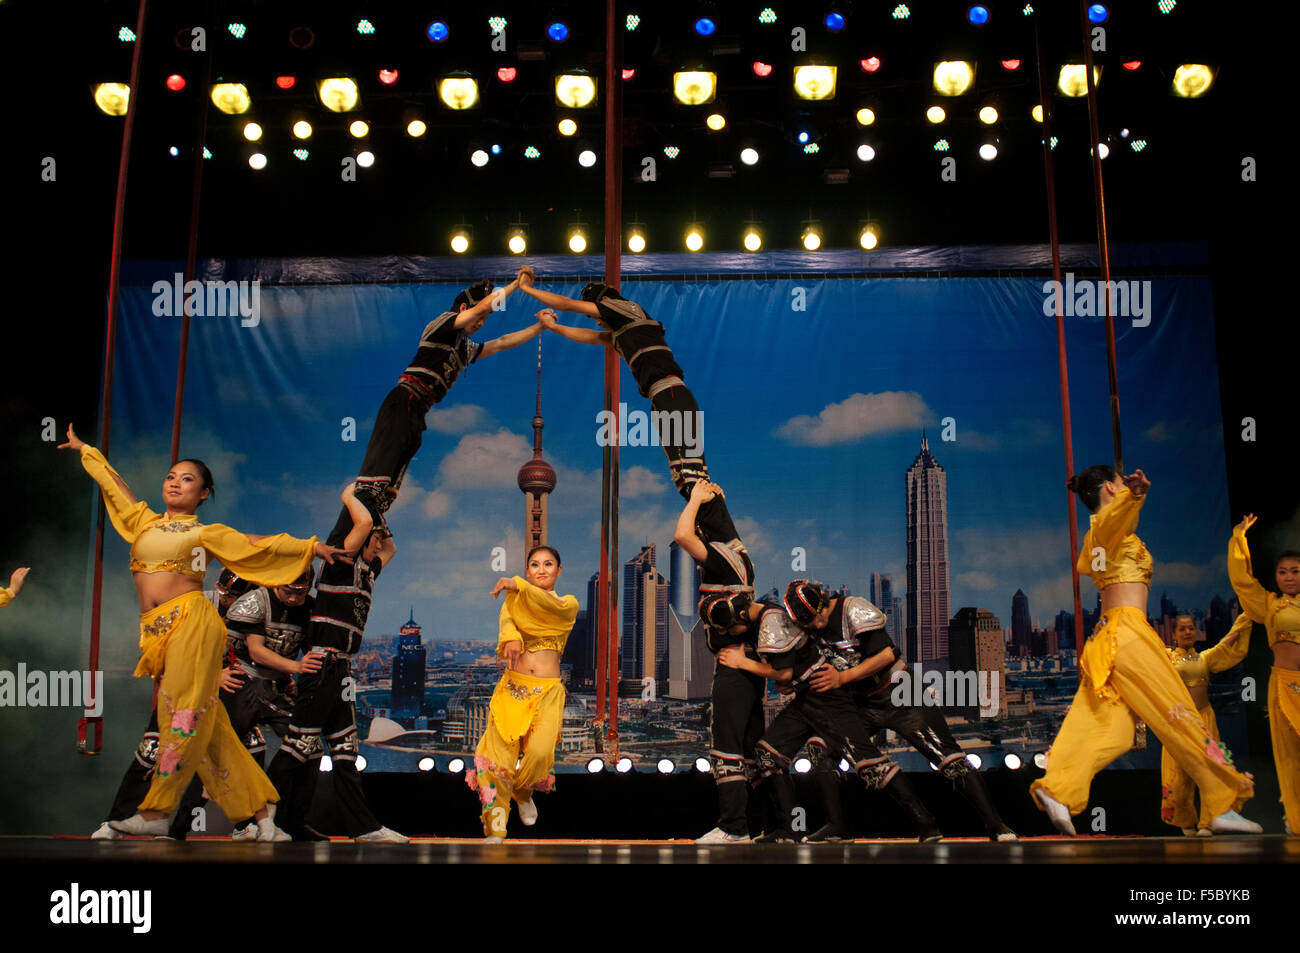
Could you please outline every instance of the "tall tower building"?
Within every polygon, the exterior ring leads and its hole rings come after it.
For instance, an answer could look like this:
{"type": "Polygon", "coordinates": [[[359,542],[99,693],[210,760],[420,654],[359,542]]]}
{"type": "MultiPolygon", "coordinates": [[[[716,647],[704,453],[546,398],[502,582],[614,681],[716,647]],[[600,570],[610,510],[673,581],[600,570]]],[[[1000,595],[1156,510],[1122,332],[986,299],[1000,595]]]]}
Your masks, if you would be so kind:
{"type": "Polygon", "coordinates": [[[533,458],[522,466],[518,473],[517,482],[526,499],[524,541],[524,559],[531,548],[547,543],[547,528],[548,496],[555,488],[557,480],[553,467],[542,458],[542,433],[544,422],[541,412],[541,341],[538,346],[536,410],[532,423],[534,431],[533,458]]]}
{"type": "Polygon", "coordinates": [[[710,697],[714,661],[701,628],[697,631],[697,610],[700,580],[698,566],[690,555],[673,541],[670,545],[670,561],[671,575],[669,583],[668,628],[669,654],[667,695],[675,699],[697,699],[710,697]]]}
{"type": "Polygon", "coordinates": [[[907,539],[907,606],[906,657],[909,662],[936,660],[948,656],[948,631],[950,597],[946,500],[946,473],[930,453],[927,440],[923,433],[920,451],[905,475],[907,539]]]}
{"type": "Polygon", "coordinates": [[[1023,590],[1018,589],[1012,598],[1012,622],[1013,644],[1016,649],[1016,654],[1023,656],[1031,654],[1030,650],[1032,634],[1032,628],[1027,597],[1023,590]]]}
{"type": "MultiPolygon", "coordinates": [[[[987,693],[997,692],[998,713],[994,717],[1007,717],[1005,662],[1005,646],[999,621],[989,609],[968,607],[960,609],[950,622],[949,630],[950,652],[950,672],[989,672],[984,683],[987,693]]],[[[982,718],[977,699],[968,698],[966,705],[958,709],[959,713],[971,720],[982,718]]]]}
{"type": "Polygon", "coordinates": [[[421,626],[413,621],[413,607],[409,621],[399,629],[397,652],[393,660],[390,705],[395,718],[414,718],[420,715],[423,702],[426,665],[426,650],[421,643],[421,626]]]}
{"type": "Polygon", "coordinates": [[[651,544],[642,548],[639,553],[628,560],[623,567],[623,581],[622,608],[623,622],[620,643],[620,678],[638,680],[647,675],[653,677],[653,671],[647,671],[644,653],[644,624],[646,616],[646,604],[648,595],[653,611],[655,593],[651,582],[651,592],[647,593],[647,579],[653,580],[658,574],[655,568],[655,546],[651,544]]]}

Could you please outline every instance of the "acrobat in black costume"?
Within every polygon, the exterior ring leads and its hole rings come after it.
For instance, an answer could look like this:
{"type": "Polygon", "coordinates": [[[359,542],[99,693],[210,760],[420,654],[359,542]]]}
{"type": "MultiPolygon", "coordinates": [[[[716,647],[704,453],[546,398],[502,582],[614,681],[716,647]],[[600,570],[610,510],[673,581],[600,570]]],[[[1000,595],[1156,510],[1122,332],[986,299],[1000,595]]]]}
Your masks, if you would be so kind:
{"type": "MultiPolygon", "coordinates": [[[[906,668],[885,628],[887,616],[865,598],[853,596],[831,598],[823,585],[807,580],[795,580],[786,588],[785,609],[816,645],[827,666],[811,680],[814,691],[828,685],[833,690],[847,690],[869,735],[886,728],[894,731],[931,763],[977,809],[991,841],[1015,841],[1017,837],[996,812],[983,777],[971,764],[949,729],[939,706],[895,703],[891,678],[906,668]]],[[[835,764],[825,758],[813,758],[814,768],[835,777],[835,764]]]]}

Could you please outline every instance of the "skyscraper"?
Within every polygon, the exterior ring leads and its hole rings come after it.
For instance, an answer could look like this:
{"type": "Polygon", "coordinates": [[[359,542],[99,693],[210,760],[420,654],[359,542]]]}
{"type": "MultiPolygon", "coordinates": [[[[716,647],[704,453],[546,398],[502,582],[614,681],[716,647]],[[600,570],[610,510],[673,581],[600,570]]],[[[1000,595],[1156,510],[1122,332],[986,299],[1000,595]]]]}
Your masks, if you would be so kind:
{"type": "Polygon", "coordinates": [[[421,643],[421,626],[414,622],[412,609],[410,620],[399,629],[397,652],[392,663],[391,698],[390,703],[394,718],[414,718],[420,715],[423,702],[426,664],[426,650],[421,643]]]}
{"type": "MultiPolygon", "coordinates": [[[[989,609],[968,607],[960,609],[951,621],[949,629],[950,655],[950,670],[956,672],[989,672],[987,690],[991,692],[996,684],[998,715],[989,717],[1007,717],[1005,662],[1005,649],[999,621],[989,609]]],[[[968,697],[966,705],[957,709],[958,713],[972,720],[981,717],[977,698],[973,700],[968,697]]]]}
{"type": "Polygon", "coordinates": [[[1013,642],[1017,655],[1024,656],[1031,654],[1032,623],[1030,618],[1028,600],[1023,590],[1018,589],[1012,599],[1012,624],[1013,642]]]}
{"type": "Polygon", "coordinates": [[[532,424],[534,431],[533,458],[522,466],[518,472],[517,483],[526,499],[524,541],[524,559],[530,550],[547,542],[548,496],[555,488],[557,480],[553,467],[542,458],[542,433],[544,422],[541,413],[541,343],[539,339],[538,348],[536,408],[532,424]]]}
{"type": "Polygon", "coordinates": [[[653,671],[646,671],[645,665],[643,631],[646,614],[646,599],[649,594],[652,612],[655,594],[646,592],[647,579],[658,575],[655,569],[656,558],[654,543],[644,547],[624,564],[622,601],[623,621],[620,643],[620,678],[638,680],[645,675],[654,676],[653,671]]]}
{"type": "Polygon", "coordinates": [[[923,433],[920,451],[905,475],[907,536],[907,608],[906,657],[909,662],[935,660],[948,655],[947,635],[950,599],[946,499],[946,473],[929,451],[927,440],[923,433]]]}
{"type": "Polygon", "coordinates": [[[669,648],[667,696],[685,700],[710,697],[714,659],[708,648],[702,629],[698,633],[696,612],[700,579],[698,566],[690,555],[673,541],[670,545],[671,577],[669,583],[668,629],[669,648]]]}

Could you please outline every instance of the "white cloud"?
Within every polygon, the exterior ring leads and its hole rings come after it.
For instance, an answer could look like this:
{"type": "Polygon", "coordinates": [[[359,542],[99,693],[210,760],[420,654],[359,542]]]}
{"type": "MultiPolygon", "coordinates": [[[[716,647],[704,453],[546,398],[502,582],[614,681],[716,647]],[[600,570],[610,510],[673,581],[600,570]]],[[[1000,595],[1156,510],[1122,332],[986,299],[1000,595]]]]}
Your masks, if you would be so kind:
{"type": "Polygon", "coordinates": [[[1154,588],[1173,586],[1193,588],[1218,586],[1222,584],[1227,577],[1226,554],[1220,553],[1204,564],[1199,565],[1183,562],[1158,562],[1155,567],[1152,582],[1154,588]]]}
{"type": "Polygon", "coordinates": [[[506,487],[516,487],[518,469],[532,457],[532,446],[523,437],[503,428],[493,433],[474,433],[463,436],[453,451],[444,458],[439,467],[439,485],[443,487],[472,489],[506,487]]]}
{"type": "MultiPolygon", "coordinates": [[[[667,481],[661,474],[646,467],[637,465],[620,471],[619,478],[619,492],[620,500],[629,499],[639,496],[657,494],[663,492],[667,487],[667,481]]],[[[596,479],[600,479],[600,471],[596,471],[592,474],[596,479]]]]}
{"type": "Polygon", "coordinates": [[[841,402],[828,405],[815,417],[804,415],[793,417],[774,431],[774,435],[794,444],[804,446],[822,446],[856,442],[870,436],[902,429],[917,428],[932,420],[934,416],[918,393],[890,391],[873,394],[855,393],[841,402]]]}
{"type": "Polygon", "coordinates": [[[1143,437],[1152,442],[1164,442],[1173,439],[1168,422],[1163,420],[1158,422],[1143,432],[1143,437]]]}
{"type": "Polygon", "coordinates": [[[958,574],[955,579],[956,585],[975,590],[998,590],[1001,585],[1000,579],[991,573],[980,571],[974,571],[958,574]]]}
{"type": "MultiPolygon", "coordinates": [[[[1056,613],[1063,609],[1072,612],[1073,594],[1071,573],[1066,572],[1023,589],[1028,599],[1031,618],[1041,627],[1050,627],[1055,618],[1056,613]]],[[[1091,609],[1095,603],[1095,591],[1085,577],[1081,582],[1081,604],[1083,609],[1091,609]]],[[[993,609],[1005,627],[1010,625],[1010,597],[1008,596],[1000,610],[993,609]]]]}
{"type": "Polygon", "coordinates": [[[431,519],[436,519],[446,516],[450,512],[453,500],[449,494],[440,490],[431,492],[426,497],[424,503],[424,514],[431,519]]]}
{"type": "Polygon", "coordinates": [[[750,553],[752,558],[756,560],[764,556],[770,556],[772,552],[770,537],[762,528],[758,521],[751,517],[738,517],[733,520],[741,539],[750,553]]]}
{"type": "Polygon", "coordinates": [[[491,416],[482,406],[474,404],[457,404],[448,406],[435,406],[426,417],[426,426],[431,431],[446,434],[456,434],[485,429],[493,424],[491,416]]]}

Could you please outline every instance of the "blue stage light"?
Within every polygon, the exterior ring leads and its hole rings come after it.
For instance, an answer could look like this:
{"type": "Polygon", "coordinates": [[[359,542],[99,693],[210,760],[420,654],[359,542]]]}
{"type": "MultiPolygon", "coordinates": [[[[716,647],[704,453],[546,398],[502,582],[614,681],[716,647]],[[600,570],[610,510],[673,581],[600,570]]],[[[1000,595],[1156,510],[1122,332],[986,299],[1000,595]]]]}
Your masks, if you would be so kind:
{"type": "Polygon", "coordinates": [[[810,134],[806,131],[801,130],[798,134],[797,138],[800,143],[805,143],[809,142],[810,138],[810,134]]]}
{"type": "Polygon", "coordinates": [[[491,147],[491,151],[493,155],[500,155],[502,150],[500,144],[493,144],[491,147]]]}
{"type": "Polygon", "coordinates": [[[434,42],[443,42],[449,37],[449,29],[447,24],[442,21],[434,21],[427,27],[427,34],[430,40],[434,42]]]}
{"type": "Polygon", "coordinates": [[[1097,3],[1089,6],[1088,11],[1088,17],[1090,21],[1095,24],[1103,23],[1108,19],[1109,13],[1108,8],[1103,4],[1097,3]]]}
{"type": "Polygon", "coordinates": [[[715,32],[716,28],[714,21],[706,17],[702,17],[695,22],[694,27],[698,35],[705,36],[710,36],[715,32]]]}
{"type": "Polygon", "coordinates": [[[839,32],[845,27],[845,18],[837,12],[833,12],[826,15],[824,19],[824,24],[827,29],[832,32],[839,32]]]}
{"type": "Polygon", "coordinates": [[[980,5],[974,5],[968,9],[968,21],[974,25],[983,25],[988,22],[990,14],[987,7],[980,5]]]}
{"type": "Polygon", "coordinates": [[[563,42],[569,37],[569,29],[565,23],[556,21],[550,24],[547,29],[547,34],[550,39],[555,42],[563,42]]]}

